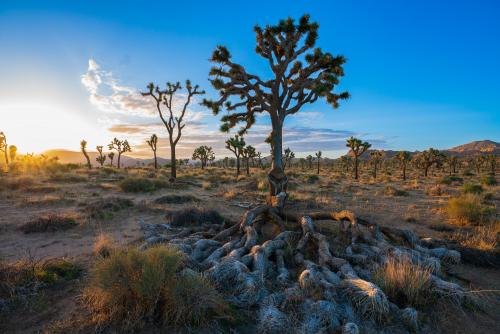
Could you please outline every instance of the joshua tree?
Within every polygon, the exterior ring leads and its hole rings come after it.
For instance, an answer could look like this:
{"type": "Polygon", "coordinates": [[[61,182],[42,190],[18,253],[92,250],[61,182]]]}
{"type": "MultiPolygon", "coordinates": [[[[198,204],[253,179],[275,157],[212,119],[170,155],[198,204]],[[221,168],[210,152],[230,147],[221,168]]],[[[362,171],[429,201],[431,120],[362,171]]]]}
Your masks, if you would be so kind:
{"type": "Polygon", "coordinates": [[[372,164],[373,168],[373,175],[376,180],[377,177],[377,171],[379,166],[383,160],[385,153],[382,151],[373,151],[371,152],[370,153],[370,163],[372,164]]]}
{"type": "Polygon", "coordinates": [[[352,159],[352,158],[346,155],[341,157],[341,164],[344,171],[344,172],[348,173],[349,171],[349,166],[351,165],[352,159]]]}
{"type": "Polygon", "coordinates": [[[244,148],[246,144],[243,137],[237,135],[234,137],[229,138],[226,142],[226,148],[231,151],[235,155],[236,159],[237,177],[238,176],[240,175],[240,157],[242,156],[244,148]]]}
{"type": "Polygon", "coordinates": [[[114,157],[115,156],[114,152],[110,152],[109,154],[108,152],[108,157],[110,161],[110,166],[113,167],[113,163],[114,157]]]}
{"type": "Polygon", "coordinates": [[[246,165],[246,175],[249,176],[250,174],[249,164],[250,160],[254,158],[256,155],[256,151],[254,147],[250,145],[243,147],[242,155],[245,161],[246,165]]]}
{"type": "Polygon", "coordinates": [[[81,150],[83,154],[84,155],[87,162],[87,165],[88,169],[91,169],[92,167],[89,156],[86,150],[87,142],[84,140],[83,139],[80,143],[81,150]]]}
{"type": "Polygon", "coordinates": [[[146,142],[151,149],[152,149],[154,157],[154,168],[156,169],[158,168],[157,161],[157,153],[156,155],[157,150],[157,146],[158,138],[156,134],[152,134],[149,140],[146,141],[146,142]]]}
{"type": "Polygon", "coordinates": [[[363,142],[359,139],[355,138],[351,136],[347,141],[347,142],[346,146],[350,148],[353,156],[354,158],[354,178],[357,180],[359,176],[358,171],[358,162],[359,164],[358,158],[370,148],[371,146],[372,145],[367,142],[363,142]]]}
{"type": "Polygon", "coordinates": [[[446,159],[446,161],[449,167],[449,173],[450,175],[456,173],[457,166],[458,164],[458,160],[457,156],[447,156],[446,159]]]}
{"type": "Polygon", "coordinates": [[[262,159],[262,154],[261,152],[257,152],[256,154],[257,162],[259,168],[263,168],[262,160],[263,158],[262,159]]]}
{"type": "Polygon", "coordinates": [[[311,169],[312,169],[312,164],[314,159],[312,155],[308,155],[306,158],[306,160],[308,164],[308,168],[311,169]]]}
{"type": "Polygon", "coordinates": [[[9,155],[11,163],[13,161],[14,161],[17,155],[17,147],[14,145],[10,145],[9,148],[9,155]]]}
{"type": "Polygon", "coordinates": [[[192,157],[193,160],[200,160],[201,162],[201,168],[203,169],[207,166],[207,162],[212,160],[215,159],[215,155],[213,151],[212,147],[206,146],[200,146],[194,150],[192,157]]]}
{"type": "Polygon", "coordinates": [[[283,171],[285,171],[286,167],[291,167],[291,162],[294,157],[295,159],[295,154],[290,148],[286,148],[284,151],[283,160],[284,160],[283,165],[283,171]]]}
{"type": "Polygon", "coordinates": [[[123,141],[120,140],[115,137],[112,142],[108,144],[108,148],[111,150],[116,150],[118,154],[117,161],[117,166],[119,170],[121,167],[121,155],[126,152],[131,152],[131,148],[127,140],[123,140],[123,141]]]}
{"type": "Polygon", "coordinates": [[[170,181],[175,181],[176,177],[176,146],[180,139],[182,134],[182,131],[185,126],[183,122],[186,111],[194,96],[206,93],[204,91],[200,91],[198,85],[192,86],[190,81],[186,80],[185,85],[187,92],[187,96],[177,117],[174,112],[175,108],[174,103],[176,93],[182,89],[182,88],[179,82],[175,84],[167,82],[165,91],[156,86],[152,82],[148,86],[148,92],[141,94],[144,96],[152,96],[156,103],[156,108],[160,117],[166,128],[168,133],[171,152],[171,174],[170,181]],[[166,107],[166,111],[162,109],[164,105],[166,107]]]}
{"type": "Polygon", "coordinates": [[[6,135],[5,136],[4,132],[0,132],[0,151],[3,151],[6,165],[10,164],[9,163],[8,154],[8,147],[6,135]]]}
{"type": "Polygon", "coordinates": [[[486,156],[485,157],[490,166],[490,173],[494,175],[495,175],[496,169],[497,156],[493,154],[490,154],[486,156]]]}
{"type": "Polygon", "coordinates": [[[434,165],[438,165],[442,159],[444,155],[437,150],[432,148],[430,148],[427,150],[417,154],[414,159],[415,166],[420,169],[424,169],[424,176],[427,177],[429,169],[434,165]]]}
{"type": "Polygon", "coordinates": [[[319,151],[315,153],[315,155],[317,163],[317,173],[319,176],[320,170],[320,161],[322,156],[322,152],[320,151],[319,151]]]}
{"type": "Polygon", "coordinates": [[[477,174],[479,175],[481,171],[481,169],[485,163],[486,161],[486,157],[481,155],[480,155],[473,157],[469,158],[468,162],[469,166],[471,166],[475,169],[477,174]]]}
{"type": "Polygon", "coordinates": [[[407,151],[399,151],[395,157],[395,158],[399,163],[402,169],[402,176],[403,180],[406,180],[406,171],[408,162],[410,162],[411,158],[411,156],[409,152],[407,151]]]}
{"type": "Polygon", "coordinates": [[[239,123],[245,123],[238,133],[242,135],[255,123],[256,113],[267,112],[270,116],[272,128],[269,138],[271,145],[272,166],[268,176],[270,184],[269,190],[272,197],[282,192],[286,194],[288,180],[283,170],[283,126],[286,116],[298,113],[305,104],[313,103],[320,98],[325,98],[327,102],[335,108],[339,106],[339,100],[348,98],[348,92],[338,94],[333,91],[344,74],[343,67],[346,58],[324,52],[315,46],[318,35],[318,24],[309,20],[309,15],[304,15],[297,24],[290,18],[281,21],[276,25],[263,28],[257,25],[254,30],[256,35],[256,52],[268,62],[271,72],[270,79],[263,79],[255,74],[248,73],[245,67],[232,61],[231,54],[225,46],[218,46],[210,59],[217,64],[210,70],[211,82],[214,88],[220,92],[220,97],[216,100],[203,100],[204,105],[210,108],[217,115],[224,106],[229,113],[223,116],[221,130],[228,131],[239,123]]]}
{"type": "Polygon", "coordinates": [[[106,159],[106,155],[104,154],[103,153],[103,146],[97,146],[96,148],[100,156],[96,157],[96,160],[100,165],[102,168],[104,164],[106,159]]]}

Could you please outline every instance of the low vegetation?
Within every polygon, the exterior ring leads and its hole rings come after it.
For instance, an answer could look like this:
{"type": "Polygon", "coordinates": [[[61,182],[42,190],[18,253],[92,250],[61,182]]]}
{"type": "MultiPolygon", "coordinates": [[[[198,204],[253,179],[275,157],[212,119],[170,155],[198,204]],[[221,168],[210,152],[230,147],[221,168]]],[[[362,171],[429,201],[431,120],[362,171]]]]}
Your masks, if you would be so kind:
{"type": "Polygon", "coordinates": [[[70,214],[48,213],[50,214],[43,215],[26,223],[19,228],[25,233],[53,232],[66,230],[74,227],[78,225],[76,216],[74,214],[70,214]]]}
{"type": "Polygon", "coordinates": [[[148,192],[153,192],[160,189],[167,187],[168,183],[167,181],[158,179],[154,179],[138,177],[129,177],[120,182],[119,187],[125,192],[135,193],[148,192]]]}
{"type": "Polygon", "coordinates": [[[492,214],[492,209],[482,204],[480,195],[467,193],[458,197],[452,198],[449,201],[446,209],[449,218],[452,223],[460,225],[472,225],[486,223],[492,214]]]}
{"type": "Polygon", "coordinates": [[[199,226],[203,224],[222,224],[225,220],[217,211],[208,209],[200,208],[188,208],[175,211],[169,211],[166,216],[167,220],[169,221],[171,226],[179,227],[180,226],[199,226]]]}

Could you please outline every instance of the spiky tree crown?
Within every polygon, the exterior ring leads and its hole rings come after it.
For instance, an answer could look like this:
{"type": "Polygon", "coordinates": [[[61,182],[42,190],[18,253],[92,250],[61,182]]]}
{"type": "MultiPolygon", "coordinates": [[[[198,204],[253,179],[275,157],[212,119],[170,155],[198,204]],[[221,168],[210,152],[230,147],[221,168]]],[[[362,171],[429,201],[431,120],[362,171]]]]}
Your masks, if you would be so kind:
{"type": "Polygon", "coordinates": [[[244,147],[242,153],[245,158],[247,158],[251,159],[255,157],[256,157],[256,150],[253,146],[249,145],[244,147]]]}
{"type": "Polygon", "coordinates": [[[150,146],[152,150],[156,150],[158,139],[157,135],[156,134],[152,134],[149,140],[146,141],[146,143],[150,146]]]}
{"type": "Polygon", "coordinates": [[[226,142],[226,148],[233,152],[237,156],[241,155],[246,144],[243,137],[242,136],[236,135],[236,136],[229,138],[226,142]]]}
{"type": "Polygon", "coordinates": [[[80,143],[81,150],[84,151],[86,150],[87,142],[88,141],[82,140],[80,143]]]}
{"type": "Polygon", "coordinates": [[[123,153],[127,152],[131,152],[131,148],[128,142],[128,140],[124,140],[122,141],[118,139],[115,137],[111,143],[107,145],[110,150],[114,149],[117,150],[120,154],[123,153]]]}
{"type": "Polygon", "coordinates": [[[343,65],[346,61],[343,56],[334,56],[315,47],[318,36],[318,23],[310,22],[309,15],[303,15],[297,24],[292,18],[282,20],[276,25],[269,25],[264,28],[257,25],[254,30],[256,35],[256,52],[268,62],[273,75],[271,79],[265,80],[254,74],[249,74],[242,65],[233,62],[229,50],[223,46],[217,46],[211,57],[211,61],[217,64],[210,70],[211,82],[214,88],[219,91],[220,97],[216,100],[204,100],[203,104],[212,110],[216,116],[224,106],[229,113],[222,117],[221,131],[228,131],[239,123],[246,123],[239,131],[240,135],[244,134],[255,122],[255,113],[268,112],[273,120],[283,121],[286,116],[298,112],[304,104],[314,102],[319,98],[325,98],[334,108],[338,107],[339,100],[349,98],[348,92],[336,94],[334,89],[344,74],[343,65]],[[241,108],[247,109],[244,111],[230,113],[241,108]]]}
{"type": "Polygon", "coordinates": [[[316,158],[320,159],[322,156],[322,151],[319,151],[315,153],[316,158]]]}
{"type": "Polygon", "coordinates": [[[409,152],[407,151],[401,151],[397,153],[395,157],[397,157],[395,158],[401,162],[411,161],[411,156],[409,152]]]}
{"type": "Polygon", "coordinates": [[[207,146],[203,145],[194,150],[192,158],[194,160],[198,159],[203,160],[208,160],[213,158],[211,157],[215,158],[215,155],[212,148],[212,147],[207,146]]]}
{"type": "Polygon", "coordinates": [[[361,155],[371,147],[371,146],[372,145],[365,141],[365,142],[357,138],[355,138],[351,136],[347,141],[346,147],[350,147],[355,156],[359,156],[361,155]]]}

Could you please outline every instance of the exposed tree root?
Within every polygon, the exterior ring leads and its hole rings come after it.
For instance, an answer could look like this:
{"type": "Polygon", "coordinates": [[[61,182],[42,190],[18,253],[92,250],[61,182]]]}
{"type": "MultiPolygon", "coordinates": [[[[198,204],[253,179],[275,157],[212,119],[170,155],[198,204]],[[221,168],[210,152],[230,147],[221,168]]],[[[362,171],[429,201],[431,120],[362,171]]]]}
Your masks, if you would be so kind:
{"type": "Polygon", "coordinates": [[[213,231],[211,237],[198,233],[186,235],[163,227],[148,227],[143,222],[142,227],[146,230],[146,245],[166,240],[178,246],[185,252],[195,268],[203,272],[226,297],[233,304],[246,309],[255,309],[258,331],[262,333],[277,333],[281,332],[314,333],[334,331],[345,333],[358,333],[360,328],[375,328],[387,322],[393,322],[388,328],[397,328],[399,332],[418,330],[417,311],[412,308],[400,309],[390,301],[383,291],[371,281],[371,273],[392,258],[404,260],[430,268],[433,273],[430,287],[439,295],[451,295],[458,300],[464,299],[465,292],[459,285],[445,281],[438,277],[442,261],[460,262],[460,253],[442,247],[431,249],[422,245],[416,235],[408,230],[378,226],[357,218],[350,211],[332,212],[317,212],[307,215],[297,215],[281,212],[275,205],[261,205],[246,211],[240,222],[218,232],[213,231]],[[329,237],[317,231],[313,220],[330,220],[339,226],[340,236],[329,237]],[[161,235],[162,228],[171,234],[167,237],[161,235]]]}

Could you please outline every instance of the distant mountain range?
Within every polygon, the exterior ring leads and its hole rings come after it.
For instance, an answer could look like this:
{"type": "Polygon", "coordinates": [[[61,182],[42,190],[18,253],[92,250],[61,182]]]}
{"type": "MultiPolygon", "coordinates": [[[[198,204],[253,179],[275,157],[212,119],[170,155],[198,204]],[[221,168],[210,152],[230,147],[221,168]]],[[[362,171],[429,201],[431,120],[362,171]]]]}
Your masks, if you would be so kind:
{"type": "MultiPolygon", "coordinates": [[[[461,156],[469,156],[485,154],[500,154],[500,143],[489,140],[483,140],[481,141],[475,141],[448,149],[442,150],[440,152],[461,156]]],[[[82,164],[86,162],[81,152],[58,149],[45,151],[43,154],[48,157],[58,157],[60,162],[65,163],[73,163],[82,164]]],[[[148,165],[153,163],[153,158],[147,158],[149,159],[131,157],[124,155],[121,159],[122,166],[126,167],[130,167],[148,165]]],[[[98,156],[98,152],[88,152],[93,165],[97,167],[96,157],[98,156]]],[[[398,151],[389,150],[385,150],[386,157],[391,158],[396,155],[398,151]]],[[[170,159],[158,158],[158,164],[163,165],[169,163],[170,159]]],[[[369,152],[373,150],[368,150],[368,154],[364,154],[363,157],[365,159],[369,157],[369,152]]],[[[264,158],[265,162],[270,162],[270,156],[264,158]]],[[[115,155],[114,163],[116,166],[117,158],[115,155]]],[[[106,160],[106,165],[109,164],[109,160],[106,160]]],[[[293,161],[299,161],[296,157],[293,161]]],[[[410,152],[414,154],[419,152],[410,152]]]]}

